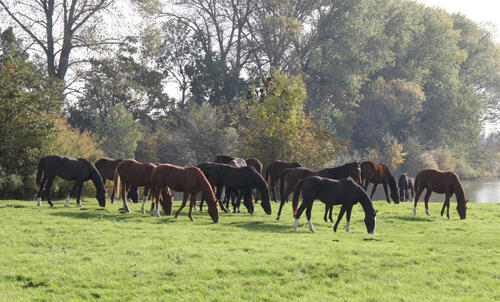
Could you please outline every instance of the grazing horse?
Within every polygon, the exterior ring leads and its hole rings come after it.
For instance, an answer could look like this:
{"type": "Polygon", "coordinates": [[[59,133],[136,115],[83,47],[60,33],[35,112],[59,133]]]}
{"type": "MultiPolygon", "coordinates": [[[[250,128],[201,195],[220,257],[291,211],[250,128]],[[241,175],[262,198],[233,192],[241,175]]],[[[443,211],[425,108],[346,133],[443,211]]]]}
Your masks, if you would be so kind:
{"type": "Polygon", "coordinates": [[[342,205],[336,222],[333,229],[336,232],[338,225],[346,211],[346,232],[350,231],[349,223],[350,225],[351,212],[353,205],[359,202],[365,212],[365,216],[364,220],[368,233],[374,234],[376,226],[376,211],[374,210],[372,202],[365,190],[358,184],[350,178],[337,180],[316,176],[312,176],[301,180],[296,185],[292,201],[295,220],[293,227],[297,231],[299,219],[305,209],[310,231],[315,233],[311,218],[311,212],[314,200],[319,198],[324,204],[342,205]],[[301,194],[303,199],[301,206],[297,209],[298,201],[301,194]]]}
{"type": "MultiPolygon", "coordinates": [[[[95,166],[99,172],[103,180],[104,185],[106,185],[106,180],[114,180],[114,175],[116,167],[123,159],[113,159],[106,157],[102,157],[95,162],[95,166]]],[[[131,186],[128,196],[134,203],[138,203],[138,190],[136,186],[131,186]]],[[[114,197],[115,193],[112,189],[111,199],[111,203],[114,204],[114,197]]]]}
{"type": "Polygon", "coordinates": [[[424,199],[425,203],[426,214],[430,216],[430,213],[428,208],[428,204],[431,193],[434,192],[441,194],[445,194],[445,200],[441,212],[441,216],[443,216],[445,207],[447,208],[447,218],[450,219],[449,211],[450,207],[450,199],[453,194],[456,194],[457,206],[457,210],[461,219],[466,219],[466,215],[468,200],[465,199],[465,194],[463,187],[457,174],[453,172],[443,171],[428,168],[420,170],[417,175],[415,181],[415,189],[414,214],[416,214],[416,207],[420,196],[424,189],[427,189],[424,199]]]}
{"type": "Polygon", "coordinates": [[[414,197],[414,180],[411,174],[407,173],[404,173],[399,177],[398,184],[399,195],[400,201],[409,201],[409,197],[415,198],[414,197]],[[410,196],[410,192],[411,190],[411,194],[410,196]]]}
{"type": "Polygon", "coordinates": [[[179,192],[183,192],[183,201],[180,207],[175,214],[175,218],[177,218],[182,209],[185,207],[188,197],[190,196],[190,205],[188,215],[191,221],[195,221],[192,217],[192,210],[196,201],[196,195],[201,191],[203,195],[207,200],[208,212],[214,223],[217,223],[219,219],[219,213],[214,193],[208,181],[200,169],[196,167],[186,167],[186,168],[168,164],[162,164],[154,168],[151,178],[153,190],[153,197],[152,201],[156,206],[156,212],[159,217],[158,201],[160,195],[163,191],[171,189],[179,192]]]}
{"type": "Polygon", "coordinates": [[[249,213],[253,214],[254,209],[251,192],[256,187],[262,197],[261,205],[265,212],[269,215],[271,214],[271,207],[269,199],[269,190],[266,183],[261,175],[252,167],[238,167],[222,164],[214,164],[209,167],[207,172],[208,174],[207,178],[212,186],[217,188],[216,196],[219,201],[222,193],[220,189],[223,186],[232,191],[240,191],[244,199],[244,204],[249,213]]]}
{"type": "Polygon", "coordinates": [[[41,200],[44,194],[42,194],[45,186],[45,192],[44,192],[51,207],[54,207],[51,196],[51,188],[55,177],[58,176],[65,180],[75,181],[70,194],[66,199],[65,207],[68,207],[70,198],[74,195],[76,190],[77,205],[81,207],[80,198],[81,192],[84,182],[90,180],[93,182],[96,190],[96,197],[101,207],[105,207],[105,191],[102,179],[97,169],[89,160],[81,158],[77,159],[73,158],[56,155],[51,155],[41,158],[38,164],[36,179],[36,183],[40,188],[37,197],[38,206],[41,206],[41,200]]]}
{"type": "Polygon", "coordinates": [[[369,183],[373,183],[373,188],[371,193],[370,198],[372,198],[376,190],[378,184],[382,183],[386,198],[388,203],[390,202],[387,190],[387,185],[389,185],[390,192],[390,196],[395,203],[399,204],[398,190],[394,176],[388,168],[384,163],[376,163],[372,161],[364,161],[360,163],[363,183],[363,188],[367,190],[369,183]]]}
{"type": "MultiPolygon", "coordinates": [[[[117,195],[119,195],[120,187],[120,182],[122,188],[123,210],[126,212],[131,212],[127,204],[127,194],[131,186],[134,185],[138,187],[144,186],[143,199],[141,211],[144,215],[145,213],[144,207],[149,192],[151,188],[151,174],[156,165],[152,163],[141,163],[133,159],[126,159],[121,161],[115,169],[114,182],[114,190],[117,195]]],[[[164,209],[168,213],[169,209],[164,209]]]]}
{"type": "MultiPolygon", "coordinates": [[[[288,197],[300,180],[310,176],[319,176],[334,179],[338,179],[350,177],[360,184],[361,182],[361,172],[359,163],[355,160],[354,162],[345,164],[344,165],[332,168],[327,168],[319,170],[315,170],[303,167],[289,168],[283,170],[280,176],[280,187],[281,201],[280,206],[276,220],[279,220],[284,203],[288,201],[288,197]],[[284,187],[286,182],[286,188],[284,187]]],[[[325,208],[325,212],[329,209],[325,208]]]]}
{"type": "Polygon", "coordinates": [[[275,196],[275,188],[276,184],[278,184],[279,177],[281,173],[284,169],[289,168],[302,167],[301,163],[295,162],[286,162],[279,160],[274,160],[267,168],[265,178],[269,186],[270,190],[272,194],[272,199],[276,202],[278,201],[277,200],[275,196]]]}

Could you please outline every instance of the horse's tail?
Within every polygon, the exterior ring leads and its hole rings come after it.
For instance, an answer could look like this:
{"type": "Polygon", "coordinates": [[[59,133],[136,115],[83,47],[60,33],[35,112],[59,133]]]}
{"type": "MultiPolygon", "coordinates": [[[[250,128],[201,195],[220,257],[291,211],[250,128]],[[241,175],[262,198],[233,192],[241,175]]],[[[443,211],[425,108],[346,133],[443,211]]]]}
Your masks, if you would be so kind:
{"type": "Polygon", "coordinates": [[[115,195],[119,197],[120,179],[119,171],[118,166],[115,168],[114,179],[114,188],[113,188],[115,195]]]}
{"type": "Polygon", "coordinates": [[[298,203],[303,184],[305,179],[301,179],[296,185],[294,191],[292,203],[293,211],[293,215],[295,216],[297,211],[298,203]]]}
{"type": "Polygon", "coordinates": [[[270,180],[269,165],[266,169],[265,178],[266,181],[269,187],[270,184],[270,180]]]}
{"type": "Polygon", "coordinates": [[[44,170],[43,167],[44,162],[44,158],[41,158],[38,164],[37,170],[36,181],[37,186],[40,186],[42,177],[43,175],[44,170]]]}
{"type": "Polygon", "coordinates": [[[282,200],[285,194],[284,177],[288,172],[290,170],[283,170],[281,174],[280,175],[280,194],[282,200]]]}

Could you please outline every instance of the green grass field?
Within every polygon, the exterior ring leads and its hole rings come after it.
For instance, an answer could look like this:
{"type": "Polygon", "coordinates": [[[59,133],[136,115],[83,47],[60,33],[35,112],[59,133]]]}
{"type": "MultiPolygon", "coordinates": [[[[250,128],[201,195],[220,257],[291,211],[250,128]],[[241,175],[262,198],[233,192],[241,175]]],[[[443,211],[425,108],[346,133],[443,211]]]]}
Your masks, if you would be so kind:
{"type": "MultiPolygon", "coordinates": [[[[323,223],[323,203],[316,201],[312,217],[317,233],[309,233],[304,212],[298,232],[294,232],[290,203],[285,206],[281,221],[274,221],[277,205],[273,203],[273,215],[265,215],[260,205],[256,205],[256,215],[242,214],[222,214],[218,224],[212,223],[207,213],[195,213],[193,223],[187,219],[187,208],[176,220],[172,217],[152,217],[140,214],[140,204],[132,205],[133,212],[129,214],[118,213],[118,204],[107,204],[107,211],[96,211],[97,201],[87,198],[86,211],[76,208],[73,200],[70,208],[63,208],[63,201],[58,202],[55,209],[50,209],[45,201],[40,209],[34,201],[0,201],[0,301],[62,301],[85,300],[122,301],[336,301],[487,301],[500,300],[500,204],[471,204],[465,221],[460,221],[453,202],[450,221],[438,215],[442,203],[431,203],[432,218],[425,216],[423,203],[419,204],[417,216],[412,215],[412,204],[389,205],[384,201],[374,202],[378,215],[376,235],[368,235],[362,220],[364,216],[361,206],[354,206],[350,233],[345,232],[343,220],[337,233],[333,232],[331,223],[323,223]]],[[[174,210],[181,204],[175,201],[174,210]]]]}

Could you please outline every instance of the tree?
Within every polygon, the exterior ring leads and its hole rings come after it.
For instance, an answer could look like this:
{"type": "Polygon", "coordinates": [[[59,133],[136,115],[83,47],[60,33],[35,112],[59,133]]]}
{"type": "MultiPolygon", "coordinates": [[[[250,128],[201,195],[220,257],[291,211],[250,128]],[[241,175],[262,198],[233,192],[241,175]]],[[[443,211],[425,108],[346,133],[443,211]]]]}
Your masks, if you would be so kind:
{"type": "Polygon", "coordinates": [[[265,165],[276,159],[289,160],[300,160],[303,164],[313,167],[320,167],[333,161],[333,155],[334,147],[328,134],[323,131],[322,127],[312,122],[311,117],[304,114],[303,107],[303,102],[306,97],[305,85],[299,77],[293,77],[274,70],[259,93],[255,93],[240,105],[241,111],[240,131],[242,135],[242,151],[244,155],[260,158],[265,165]]]}
{"type": "Polygon", "coordinates": [[[110,108],[111,109],[108,116],[102,120],[95,120],[95,126],[96,132],[102,142],[101,148],[108,157],[115,158],[133,158],[137,147],[137,143],[141,136],[138,123],[134,121],[132,115],[128,112],[123,104],[117,104],[110,108]]]}
{"type": "Polygon", "coordinates": [[[113,38],[99,38],[95,31],[99,14],[104,12],[113,4],[114,0],[89,0],[85,1],[71,0],[23,0],[19,1],[7,0],[0,0],[0,5],[15,23],[26,33],[30,40],[42,50],[46,58],[47,73],[50,78],[64,80],[69,67],[77,61],[70,60],[70,53],[76,49],[87,49],[118,41],[113,38]]]}

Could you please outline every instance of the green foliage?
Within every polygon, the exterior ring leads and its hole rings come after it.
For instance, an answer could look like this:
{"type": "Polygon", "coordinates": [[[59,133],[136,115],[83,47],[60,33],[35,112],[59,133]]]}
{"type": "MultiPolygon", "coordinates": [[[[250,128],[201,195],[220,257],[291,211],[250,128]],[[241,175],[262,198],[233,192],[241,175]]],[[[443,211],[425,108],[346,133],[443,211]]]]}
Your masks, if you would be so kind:
{"type": "MultiPolygon", "coordinates": [[[[419,202],[417,216],[412,215],[413,203],[388,204],[384,201],[375,202],[374,207],[378,209],[376,235],[367,235],[363,221],[364,215],[360,205],[354,205],[349,232],[344,231],[345,220],[341,221],[336,234],[332,230],[332,224],[322,222],[323,204],[316,201],[312,210],[312,218],[317,234],[309,233],[305,214],[300,220],[298,232],[293,231],[293,219],[289,203],[285,205],[280,222],[272,215],[266,216],[258,205],[255,214],[223,214],[217,224],[213,224],[206,212],[193,211],[194,222],[188,221],[186,207],[177,219],[170,217],[155,218],[140,213],[140,204],[132,204],[132,214],[119,214],[121,203],[107,204],[107,211],[94,211],[98,207],[94,197],[84,200],[86,212],[74,207],[63,208],[63,200],[56,202],[56,209],[49,209],[45,202],[39,209],[34,201],[1,201],[0,206],[0,252],[1,256],[0,301],[22,300],[81,301],[101,300],[114,301],[299,301],[494,301],[499,299],[498,282],[500,242],[498,238],[500,204],[470,204],[466,220],[458,220],[453,197],[450,221],[438,215],[444,195],[432,194],[430,206],[432,217],[425,216],[423,204],[419,202]]],[[[181,202],[174,202],[173,211],[177,210],[181,202]]],[[[341,207],[334,207],[335,216],[341,207]]],[[[273,212],[278,207],[273,202],[273,212]]]]}
{"type": "Polygon", "coordinates": [[[241,103],[242,121],[239,125],[243,143],[242,152],[248,156],[255,156],[267,164],[275,159],[290,160],[297,160],[312,167],[321,166],[333,160],[333,145],[328,136],[319,125],[313,123],[311,117],[304,114],[302,103],[306,96],[304,84],[300,78],[286,75],[275,69],[271,75],[270,81],[260,95],[255,95],[241,103]]]}
{"type": "Polygon", "coordinates": [[[115,158],[133,158],[137,147],[137,141],[141,138],[141,134],[139,131],[139,125],[133,118],[132,114],[128,112],[123,104],[117,104],[110,108],[109,115],[102,120],[95,120],[95,132],[99,137],[102,142],[101,148],[108,157],[115,158]]]}
{"type": "Polygon", "coordinates": [[[26,196],[28,189],[32,188],[31,174],[34,170],[40,156],[44,154],[44,147],[46,143],[46,137],[54,131],[54,119],[60,106],[60,98],[61,86],[54,82],[48,80],[29,62],[25,60],[23,56],[11,56],[14,54],[7,51],[4,55],[5,61],[0,63],[0,191],[0,197],[13,196],[26,196]]]}

